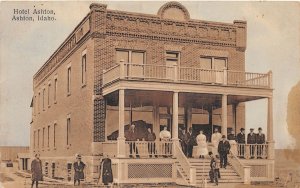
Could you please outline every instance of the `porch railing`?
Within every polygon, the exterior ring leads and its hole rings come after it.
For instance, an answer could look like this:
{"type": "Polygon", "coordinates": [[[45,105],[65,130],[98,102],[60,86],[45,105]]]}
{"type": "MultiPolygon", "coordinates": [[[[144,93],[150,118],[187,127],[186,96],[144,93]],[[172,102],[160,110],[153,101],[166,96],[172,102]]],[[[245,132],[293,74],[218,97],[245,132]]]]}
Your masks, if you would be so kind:
{"type": "MultiPolygon", "coordinates": [[[[182,176],[187,178],[190,184],[193,185],[196,183],[196,169],[193,167],[191,165],[186,157],[182,151],[181,147],[179,147],[179,144],[175,144],[175,146],[174,147],[176,160],[177,160],[180,166],[180,167],[183,171],[183,172],[182,176]]],[[[182,173],[181,170],[180,173],[182,173]]]]}
{"type": "Polygon", "coordinates": [[[215,84],[228,85],[244,87],[248,87],[271,88],[272,73],[270,72],[265,74],[259,73],[254,73],[238,71],[226,70],[227,69],[222,70],[204,69],[193,67],[187,67],[171,66],[152,64],[140,64],[124,63],[120,62],[120,63],[108,69],[103,71],[103,85],[109,84],[116,80],[121,79],[130,79],[159,81],[182,82],[190,82],[202,84],[208,83],[215,84]]]}
{"type": "Polygon", "coordinates": [[[173,155],[172,146],[172,141],[157,141],[153,142],[147,141],[126,141],[126,147],[127,147],[126,151],[126,155],[129,157],[140,157],[144,158],[155,157],[170,157],[173,155]]]}
{"type": "Polygon", "coordinates": [[[230,150],[230,153],[229,162],[240,177],[243,177],[243,180],[245,184],[250,184],[250,166],[245,166],[247,165],[242,164],[238,157],[233,153],[230,150]]]}
{"type": "Polygon", "coordinates": [[[258,159],[256,158],[266,159],[268,155],[268,144],[238,144],[237,147],[237,156],[243,158],[247,159],[251,158],[258,159]]]}

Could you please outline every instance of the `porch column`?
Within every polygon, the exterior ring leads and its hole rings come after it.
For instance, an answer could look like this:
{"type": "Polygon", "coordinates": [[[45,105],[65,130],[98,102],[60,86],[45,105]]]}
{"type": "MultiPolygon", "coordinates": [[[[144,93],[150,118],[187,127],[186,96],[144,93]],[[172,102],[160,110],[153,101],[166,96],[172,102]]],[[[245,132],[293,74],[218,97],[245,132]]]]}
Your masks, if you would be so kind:
{"type": "Polygon", "coordinates": [[[237,130],[236,117],[236,112],[237,104],[235,103],[233,104],[232,105],[232,117],[233,127],[232,128],[234,129],[235,135],[237,134],[237,130]]]}
{"type": "Polygon", "coordinates": [[[160,124],[159,111],[159,107],[157,103],[156,102],[153,106],[153,115],[152,113],[153,117],[153,132],[157,135],[159,135],[160,131],[160,124]]]}
{"type": "Polygon", "coordinates": [[[125,114],[125,93],[124,89],[120,89],[119,92],[119,135],[117,140],[118,156],[120,158],[124,158],[125,156],[125,139],[124,132],[125,114]]]}
{"type": "Polygon", "coordinates": [[[268,105],[267,126],[267,135],[268,151],[268,159],[274,159],[274,145],[275,143],[273,137],[273,99],[274,98],[270,97],[268,99],[268,105]]]}
{"type": "Polygon", "coordinates": [[[189,104],[186,108],[185,112],[186,114],[186,122],[187,126],[186,124],[187,130],[188,131],[191,126],[192,128],[192,108],[189,104]]]}
{"type": "Polygon", "coordinates": [[[227,96],[228,95],[224,94],[222,96],[222,135],[225,135],[227,138],[227,96]]]}
{"type": "Polygon", "coordinates": [[[174,140],[178,140],[178,92],[174,92],[173,95],[173,112],[172,116],[173,114],[172,121],[172,139],[174,140]]]}

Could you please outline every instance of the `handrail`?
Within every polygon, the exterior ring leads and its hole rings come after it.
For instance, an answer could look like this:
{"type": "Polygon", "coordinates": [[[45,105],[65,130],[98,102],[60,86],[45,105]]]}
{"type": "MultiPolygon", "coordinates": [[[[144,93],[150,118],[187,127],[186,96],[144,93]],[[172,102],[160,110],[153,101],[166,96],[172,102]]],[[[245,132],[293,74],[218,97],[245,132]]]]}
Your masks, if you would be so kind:
{"type": "MultiPolygon", "coordinates": [[[[174,155],[175,155],[177,160],[180,164],[184,172],[189,180],[189,184],[195,184],[196,178],[196,172],[193,168],[188,160],[182,151],[182,149],[180,148],[178,143],[174,143],[175,147],[174,146],[175,150],[174,155]]],[[[180,170],[179,172],[181,173],[180,170]]]]}
{"type": "Polygon", "coordinates": [[[244,165],[242,163],[238,158],[237,156],[232,153],[232,151],[230,151],[231,159],[230,157],[230,162],[233,167],[240,176],[242,177],[244,176],[244,172],[243,169],[244,165]],[[231,160],[232,159],[234,160],[231,160]]]}
{"type": "Polygon", "coordinates": [[[108,72],[114,69],[119,66],[121,65],[119,64],[117,64],[107,69],[104,69],[105,72],[104,73],[108,72]]]}
{"type": "Polygon", "coordinates": [[[226,85],[232,85],[236,86],[247,87],[272,88],[272,72],[264,73],[259,73],[247,72],[232,70],[218,70],[201,68],[197,67],[179,66],[170,66],[163,64],[150,64],[128,63],[121,62],[103,71],[103,81],[104,85],[111,82],[116,80],[119,78],[145,80],[155,80],[179,82],[192,82],[217,84],[226,85]]]}
{"type": "Polygon", "coordinates": [[[244,185],[245,184],[250,184],[250,166],[247,166],[242,163],[238,158],[237,156],[232,153],[232,151],[230,151],[231,157],[232,158],[229,158],[230,163],[237,173],[237,174],[243,178],[244,185]]]}

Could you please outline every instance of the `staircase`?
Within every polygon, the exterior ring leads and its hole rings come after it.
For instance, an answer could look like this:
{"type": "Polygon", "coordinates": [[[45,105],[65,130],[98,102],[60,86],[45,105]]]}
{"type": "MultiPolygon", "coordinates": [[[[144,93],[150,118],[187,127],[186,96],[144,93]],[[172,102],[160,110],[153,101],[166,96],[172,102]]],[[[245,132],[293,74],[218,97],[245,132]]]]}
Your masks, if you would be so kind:
{"type": "MultiPolygon", "coordinates": [[[[208,182],[210,182],[209,174],[210,168],[210,159],[208,158],[202,159],[194,158],[190,158],[188,159],[191,166],[196,168],[196,183],[197,185],[202,184],[202,179],[206,178],[208,186],[213,184],[208,182]]],[[[220,184],[225,183],[232,183],[234,184],[239,183],[243,183],[243,181],[242,177],[239,176],[230,164],[228,164],[226,168],[227,169],[221,168],[220,169],[221,180],[220,178],[219,181],[220,184]]]]}

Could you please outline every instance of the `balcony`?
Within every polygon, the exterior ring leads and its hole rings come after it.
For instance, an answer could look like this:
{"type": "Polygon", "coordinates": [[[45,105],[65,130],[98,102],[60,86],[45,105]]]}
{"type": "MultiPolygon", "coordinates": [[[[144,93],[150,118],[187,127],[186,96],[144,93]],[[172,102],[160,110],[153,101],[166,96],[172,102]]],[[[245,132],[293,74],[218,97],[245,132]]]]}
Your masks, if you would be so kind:
{"type": "Polygon", "coordinates": [[[104,87],[118,80],[127,80],[150,81],[162,82],[183,83],[201,84],[210,85],[231,86],[236,87],[257,88],[272,89],[272,73],[270,70],[267,74],[259,73],[255,73],[238,71],[228,70],[227,69],[221,70],[204,69],[193,67],[165,66],[167,65],[141,64],[134,64],[124,63],[120,62],[120,63],[108,69],[103,71],[103,85],[104,87]]]}

